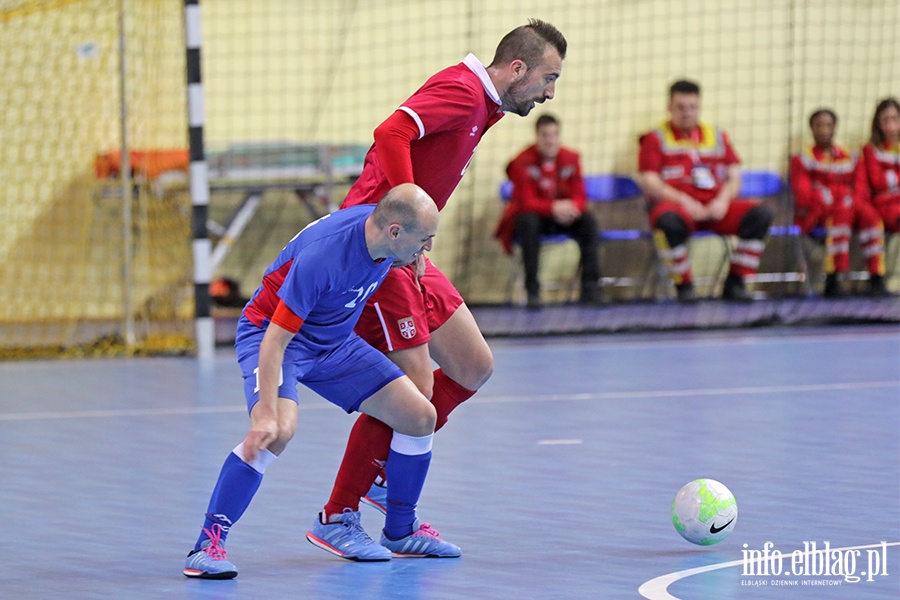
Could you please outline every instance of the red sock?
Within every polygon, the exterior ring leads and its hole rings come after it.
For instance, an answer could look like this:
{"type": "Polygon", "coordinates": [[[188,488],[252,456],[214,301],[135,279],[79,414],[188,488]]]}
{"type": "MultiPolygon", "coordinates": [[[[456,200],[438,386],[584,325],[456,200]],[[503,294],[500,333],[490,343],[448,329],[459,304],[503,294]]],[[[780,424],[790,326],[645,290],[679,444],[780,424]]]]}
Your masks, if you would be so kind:
{"type": "Polygon", "coordinates": [[[477,392],[467,389],[448,377],[441,369],[436,369],[433,374],[434,380],[432,398],[431,402],[436,407],[437,417],[435,431],[439,430],[447,423],[449,414],[458,406],[466,400],[473,396],[477,392]]]}
{"type": "Polygon", "coordinates": [[[383,467],[389,453],[393,430],[381,421],[365,414],[361,414],[351,430],[343,459],[337,475],[330,499],[323,509],[327,518],[332,515],[340,515],[346,507],[354,511],[359,510],[359,499],[367,494],[376,477],[383,467]]]}
{"type": "MultiPolygon", "coordinates": [[[[324,509],[326,517],[342,514],[345,507],[355,511],[359,510],[359,499],[368,493],[372,484],[382,470],[389,453],[393,430],[381,421],[362,413],[357,420],[350,433],[343,460],[338,472],[330,498],[324,509]]],[[[475,391],[467,389],[445,375],[440,368],[434,371],[434,381],[432,401],[437,413],[435,432],[447,423],[449,414],[463,402],[474,395],[475,391]]]]}

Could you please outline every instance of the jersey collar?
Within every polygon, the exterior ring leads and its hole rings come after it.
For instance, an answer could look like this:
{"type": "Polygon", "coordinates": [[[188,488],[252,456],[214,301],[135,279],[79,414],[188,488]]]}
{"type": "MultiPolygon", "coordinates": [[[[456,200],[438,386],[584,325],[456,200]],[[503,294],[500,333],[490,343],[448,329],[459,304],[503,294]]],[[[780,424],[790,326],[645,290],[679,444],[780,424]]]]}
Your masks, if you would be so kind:
{"type": "Polygon", "coordinates": [[[470,53],[463,59],[463,64],[469,68],[479,79],[489,96],[499,105],[501,104],[500,96],[481,61],[474,55],[474,54],[470,53]]]}
{"type": "Polygon", "coordinates": [[[715,128],[708,124],[701,122],[689,133],[685,133],[675,128],[670,120],[663,123],[661,128],[666,145],[672,147],[682,147],[702,149],[708,149],[717,147],[719,142],[717,132],[715,128]]]}
{"type": "Polygon", "coordinates": [[[808,148],[808,153],[820,162],[830,162],[844,160],[848,157],[847,153],[841,147],[836,144],[832,144],[830,148],[831,152],[830,156],[826,151],[814,143],[808,148]]]}

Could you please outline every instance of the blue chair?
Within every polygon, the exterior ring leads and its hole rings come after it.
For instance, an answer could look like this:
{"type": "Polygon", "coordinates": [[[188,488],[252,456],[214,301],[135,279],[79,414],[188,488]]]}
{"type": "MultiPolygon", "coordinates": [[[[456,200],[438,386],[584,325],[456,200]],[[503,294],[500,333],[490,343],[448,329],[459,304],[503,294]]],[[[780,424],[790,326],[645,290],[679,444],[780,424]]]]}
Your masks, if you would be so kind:
{"type": "Polygon", "coordinates": [[[746,198],[757,197],[759,198],[779,195],[784,189],[783,181],[780,175],[776,173],[767,171],[748,171],[741,174],[741,189],[737,197],[746,198]]]}
{"type": "MultiPolygon", "coordinates": [[[[630,176],[619,174],[604,174],[585,177],[586,197],[596,210],[610,212],[606,209],[619,212],[629,210],[622,206],[613,206],[613,203],[637,201],[641,204],[631,209],[632,218],[637,215],[641,222],[633,226],[615,227],[610,225],[610,221],[617,222],[621,219],[598,218],[599,229],[598,234],[602,252],[605,245],[612,242],[632,242],[637,241],[650,246],[647,259],[634,276],[602,277],[601,283],[602,287],[631,287],[636,289],[636,295],[642,298],[646,297],[649,289],[650,295],[655,294],[656,253],[652,243],[652,233],[646,220],[646,212],[643,202],[643,195],[637,183],[630,176]]],[[[605,270],[603,264],[607,261],[601,261],[601,270],[605,270]]]]}
{"type": "Polygon", "coordinates": [[[585,179],[586,194],[589,200],[598,202],[618,200],[637,197],[641,196],[641,191],[637,184],[630,177],[623,175],[612,174],[610,175],[604,175],[590,176],[585,179]]]}

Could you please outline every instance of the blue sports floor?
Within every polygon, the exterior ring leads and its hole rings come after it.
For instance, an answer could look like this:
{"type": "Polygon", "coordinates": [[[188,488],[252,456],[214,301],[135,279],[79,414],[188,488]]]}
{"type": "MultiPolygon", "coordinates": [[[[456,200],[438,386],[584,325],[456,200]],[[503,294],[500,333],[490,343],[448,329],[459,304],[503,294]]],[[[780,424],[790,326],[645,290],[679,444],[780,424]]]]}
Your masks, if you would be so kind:
{"type": "MultiPolygon", "coordinates": [[[[302,398],[297,437],[269,471],[253,504],[229,536],[227,548],[241,575],[230,581],[189,580],[181,574],[185,554],[196,537],[214,480],[225,456],[242,439],[248,422],[233,352],[225,348],[209,363],[177,358],[0,363],[0,597],[4,599],[272,599],[387,598],[404,600],[515,599],[897,599],[900,593],[900,326],[881,325],[490,340],[496,357],[495,376],[476,397],[459,409],[435,439],[435,457],[419,513],[464,550],[461,560],[394,560],[388,563],[360,564],[343,561],[308,544],[303,535],[327,496],[353,419],[317,397],[302,398]],[[683,541],[670,525],[669,506],[679,486],[699,476],[721,480],[736,494],[740,515],[732,535],[718,546],[698,547],[683,541]],[[798,567],[792,567],[791,552],[814,542],[821,549],[827,541],[838,576],[816,575],[813,555],[797,554],[798,567]],[[784,556],[779,576],[776,561],[756,564],[754,575],[744,573],[744,550],[763,551],[784,556]]],[[[363,506],[363,524],[376,536],[382,516],[363,506]]]]}

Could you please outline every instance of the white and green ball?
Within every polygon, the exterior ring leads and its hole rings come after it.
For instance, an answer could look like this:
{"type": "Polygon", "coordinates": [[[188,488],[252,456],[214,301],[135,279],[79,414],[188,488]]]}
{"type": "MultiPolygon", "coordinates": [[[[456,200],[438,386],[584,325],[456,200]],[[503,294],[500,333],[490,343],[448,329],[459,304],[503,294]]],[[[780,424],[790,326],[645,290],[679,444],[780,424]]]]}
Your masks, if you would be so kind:
{"type": "Polygon", "coordinates": [[[738,515],[738,508],[734,496],[725,485],[713,479],[698,479],[685,484],[675,496],[671,508],[671,516],[674,527],[683,538],[697,545],[710,545],[718,543],[725,539],[735,527],[738,515]]]}

